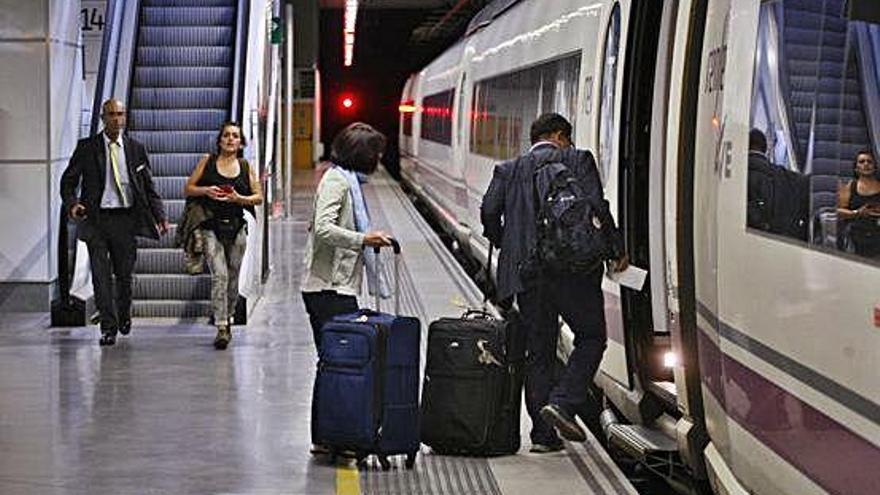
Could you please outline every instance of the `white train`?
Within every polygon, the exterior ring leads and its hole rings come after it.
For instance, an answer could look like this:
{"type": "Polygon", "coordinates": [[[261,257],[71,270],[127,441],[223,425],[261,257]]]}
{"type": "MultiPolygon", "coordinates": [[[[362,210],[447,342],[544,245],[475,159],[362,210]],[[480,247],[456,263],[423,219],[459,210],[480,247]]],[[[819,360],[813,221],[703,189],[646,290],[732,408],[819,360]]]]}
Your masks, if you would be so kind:
{"type": "Polygon", "coordinates": [[[848,222],[837,216],[838,192],[849,187],[858,150],[880,145],[880,29],[876,0],[672,0],[509,0],[494,2],[475,18],[464,38],[407,81],[401,100],[401,170],[406,183],[429,204],[462,249],[485,261],[487,242],[482,238],[478,209],[495,164],[528,149],[528,126],[539,113],[556,110],[575,124],[575,145],[594,151],[614,215],[623,229],[632,263],[650,271],[644,290],[638,292],[604,281],[610,344],[596,378],[613,412],[602,416],[609,441],[653,465],[680,466],[692,479],[705,480],[716,493],[795,494],[880,494],[880,258],[853,250],[848,222]],[[767,137],[771,162],[803,178],[809,215],[801,222],[804,234],[772,233],[748,226],[749,130],[759,128],[767,137]]]}

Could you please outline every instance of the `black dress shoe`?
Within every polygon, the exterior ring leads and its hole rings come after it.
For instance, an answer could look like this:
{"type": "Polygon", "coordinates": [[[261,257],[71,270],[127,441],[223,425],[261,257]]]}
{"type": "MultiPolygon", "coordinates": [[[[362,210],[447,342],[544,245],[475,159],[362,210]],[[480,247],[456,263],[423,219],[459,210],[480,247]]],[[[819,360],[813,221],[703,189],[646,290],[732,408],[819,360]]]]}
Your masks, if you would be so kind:
{"type": "Polygon", "coordinates": [[[548,404],[539,411],[542,418],[546,422],[557,429],[559,433],[564,439],[575,442],[582,442],[586,441],[586,434],[583,429],[579,426],[573,416],[558,405],[554,404],[548,404]]]}
{"type": "Polygon", "coordinates": [[[116,330],[107,331],[103,332],[98,343],[102,346],[111,346],[115,344],[116,340],[116,330]]]}
{"type": "Polygon", "coordinates": [[[119,333],[125,336],[125,335],[129,335],[131,328],[132,323],[130,318],[122,320],[119,326],[119,333]]]}

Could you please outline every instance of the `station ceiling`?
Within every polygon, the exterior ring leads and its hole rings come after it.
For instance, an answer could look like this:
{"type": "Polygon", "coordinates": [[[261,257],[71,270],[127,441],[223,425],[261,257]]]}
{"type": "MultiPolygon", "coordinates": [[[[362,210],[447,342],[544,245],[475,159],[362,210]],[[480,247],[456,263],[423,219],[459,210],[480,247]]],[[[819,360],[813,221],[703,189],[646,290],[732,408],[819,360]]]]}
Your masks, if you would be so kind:
{"type": "MultiPolygon", "coordinates": [[[[418,16],[419,20],[409,35],[407,45],[407,52],[419,59],[441,50],[453,42],[463,33],[471,19],[492,0],[359,0],[359,9],[368,9],[370,15],[381,15],[382,11],[392,11],[411,10],[413,17],[418,16]]],[[[344,9],[345,0],[320,0],[319,4],[322,9],[344,9]]]]}

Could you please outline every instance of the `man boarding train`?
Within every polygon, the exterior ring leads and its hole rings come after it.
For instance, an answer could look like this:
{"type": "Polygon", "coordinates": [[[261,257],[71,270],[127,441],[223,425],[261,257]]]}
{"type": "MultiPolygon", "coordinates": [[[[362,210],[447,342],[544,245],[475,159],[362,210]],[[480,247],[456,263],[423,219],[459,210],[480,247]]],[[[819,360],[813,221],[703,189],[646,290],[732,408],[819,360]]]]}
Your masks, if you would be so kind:
{"type": "Polygon", "coordinates": [[[527,410],[534,424],[531,433],[532,451],[541,453],[562,450],[563,444],[557,433],[567,440],[584,442],[586,434],[574,419],[575,412],[588,401],[588,387],[599,366],[606,344],[606,329],[601,281],[603,273],[602,261],[608,259],[610,269],[616,272],[624,270],[628,265],[621,236],[610,213],[593,156],[589,151],[574,149],[571,139],[572,125],[559,114],[549,113],[540,116],[531,126],[530,135],[532,146],[524,155],[497,166],[481,207],[481,218],[485,235],[500,251],[497,280],[499,301],[515,298],[526,328],[527,365],[525,381],[527,410]],[[552,267],[533,259],[543,234],[539,232],[538,223],[546,198],[536,190],[540,171],[549,168],[548,164],[568,170],[576,181],[595,215],[590,220],[608,243],[598,264],[586,269],[552,267]],[[554,382],[553,371],[557,344],[559,315],[568,324],[574,334],[574,348],[559,382],[554,382]]]}

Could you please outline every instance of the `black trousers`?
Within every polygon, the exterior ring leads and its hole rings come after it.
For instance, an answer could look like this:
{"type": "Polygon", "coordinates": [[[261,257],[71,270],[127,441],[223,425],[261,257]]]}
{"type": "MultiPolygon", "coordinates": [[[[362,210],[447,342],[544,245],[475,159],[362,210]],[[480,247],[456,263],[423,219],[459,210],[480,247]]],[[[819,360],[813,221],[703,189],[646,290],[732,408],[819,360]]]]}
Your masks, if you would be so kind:
{"type": "Polygon", "coordinates": [[[102,332],[115,331],[121,322],[130,319],[131,310],[132,274],[137,255],[137,247],[135,235],[135,216],[131,209],[100,210],[96,220],[96,228],[94,234],[86,241],[89,254],[96,305],[100,313],[100,324],[102,332]]]}
{"type": "Polygon", "coordinates": [[[320,346],[320,331],[324,324],[337,315],[356,312],[359,308],[357,298],[353,296],[344,295],[340,294],[335,291],[328,290],[319,292],[302,292],[302,296],[307,312],[308,312],[316,351],[320,346]]]}
{"type": "Polygon", "coordinates": [[[604,297],[601,289],[602,269],[586,274],[570,274],[542,275],[533,288],[517,294],[517,302],[527,335],[527,355],[525,384],[527,409],[533,424],[531,438],[533,443],[552,443],[557,441],[557,436],[552,427],[544,422],[539,413],[541,408],[549,403],[557,404],[573,415],[577,408],[589,400],[588,388],[600,364],[606,345],[606,326],[604,310],[604,297]],[[559,315],[574,333],[574,349],[558,381],[554,373],[559,333],[559,315]]]}

